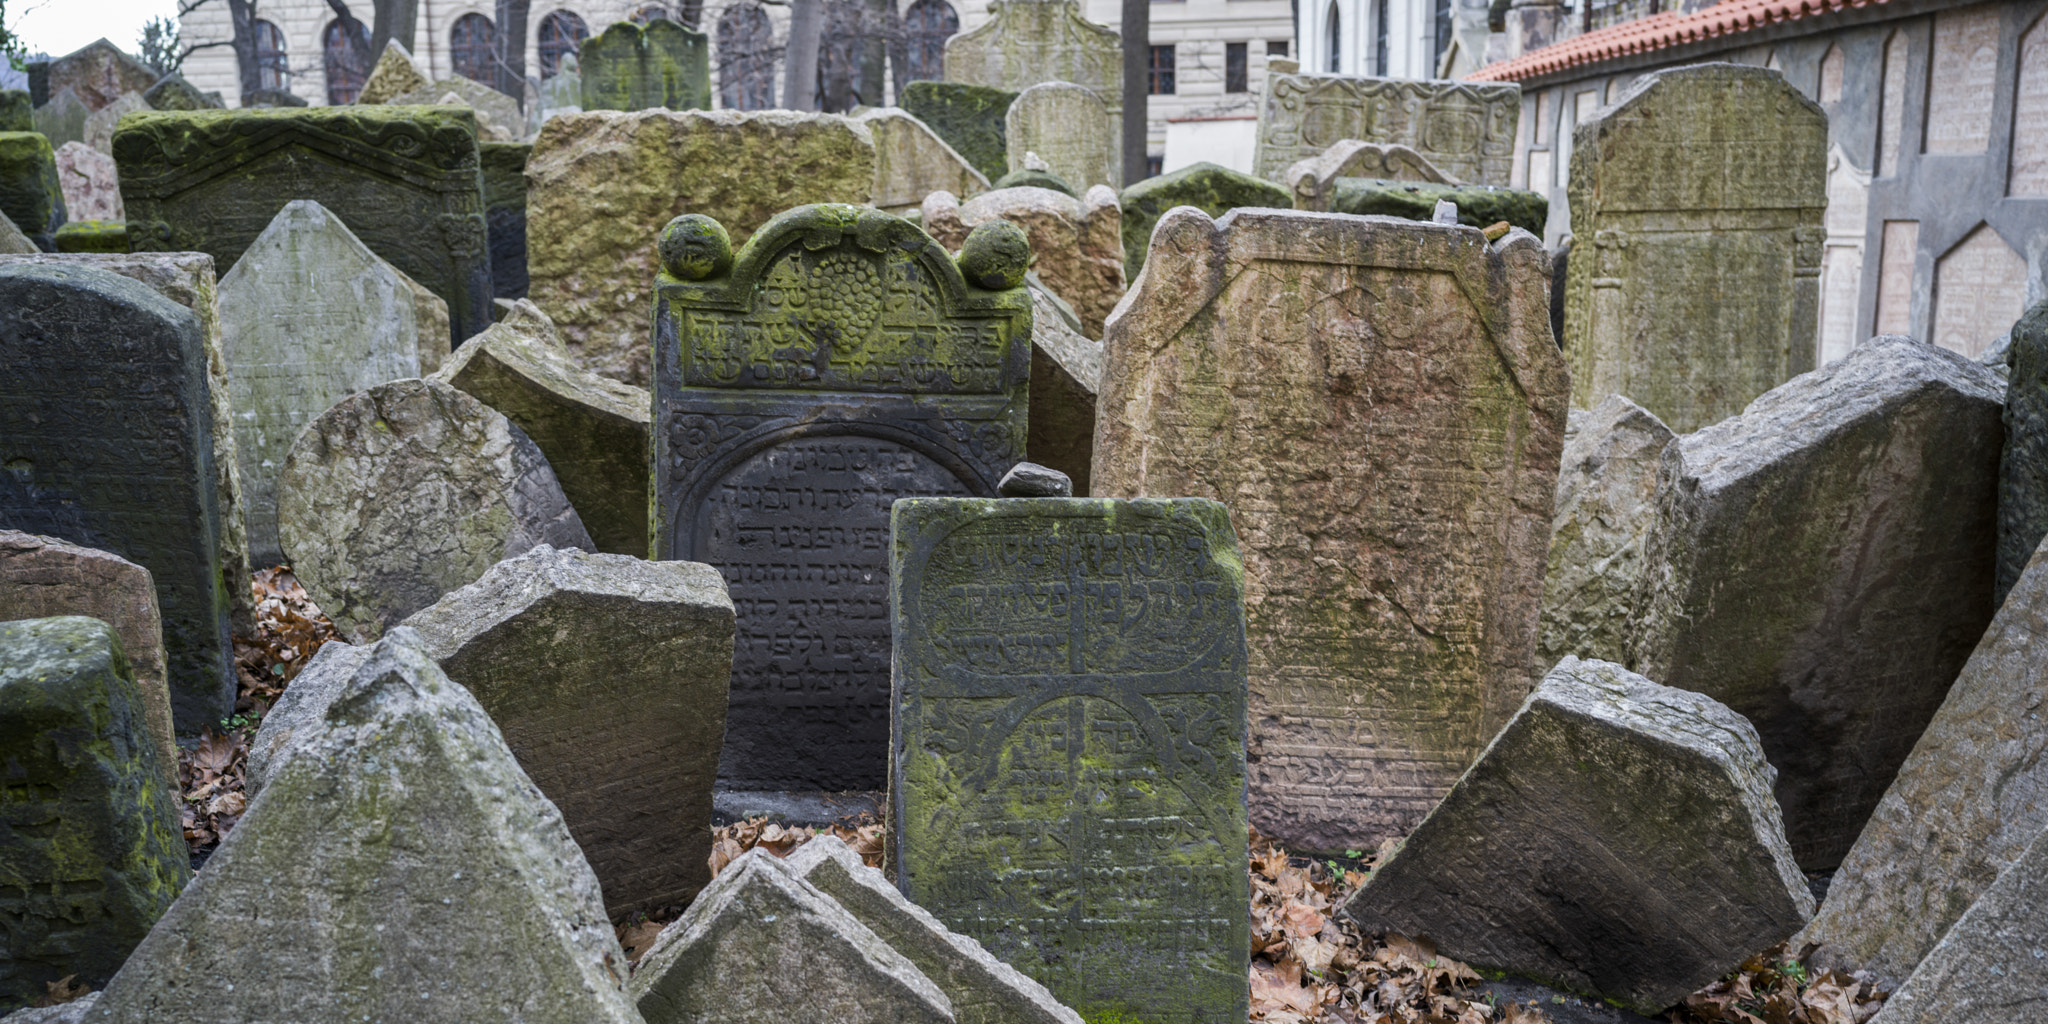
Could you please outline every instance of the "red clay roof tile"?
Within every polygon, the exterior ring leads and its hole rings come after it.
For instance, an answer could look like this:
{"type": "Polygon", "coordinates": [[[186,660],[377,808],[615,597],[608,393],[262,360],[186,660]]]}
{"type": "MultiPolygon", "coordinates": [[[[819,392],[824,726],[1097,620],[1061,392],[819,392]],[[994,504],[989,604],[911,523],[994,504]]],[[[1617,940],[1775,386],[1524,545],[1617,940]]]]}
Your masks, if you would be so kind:
{"type": "Polygon", "coordinates": [[[1493,63],[1465,77],[1474,81],[1518,81],[1610,59],[1748,31],[1782,22],[1841,10],[1882,4],[1888,0],[1725,0],[1713,6],[1689,13],[1665,12],[1589,32],[1521,55],[1511,60],[1493,63]]]}

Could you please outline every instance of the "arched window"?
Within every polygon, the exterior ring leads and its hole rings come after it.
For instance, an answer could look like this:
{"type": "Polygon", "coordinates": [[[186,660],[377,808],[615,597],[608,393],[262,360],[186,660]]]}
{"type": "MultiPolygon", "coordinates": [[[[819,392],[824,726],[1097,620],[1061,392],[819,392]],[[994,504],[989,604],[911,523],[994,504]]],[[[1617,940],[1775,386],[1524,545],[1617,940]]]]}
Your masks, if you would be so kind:
{"type": "Polygon", "coordinates": [[[493,68],[495,62],[494,47],[495,26],[490,19],[478,13],[468,13],[457,19],[451,31],[451,56],[455,72],[464,77],[487,84],[494,82],[493,68]]]}
{"type": "Polygon", "coordinates": [[[363,54],[356,40],[351,39],[349,28],[339,19],[330,22],[323,33],[323,53],[328,105],[342,105],[354,102],[360,93],[369,70],[364,65],[363,54]]]}
{"type": "Polygon", "coordinates": [[[259,89],[286,89],[289,74],[283,33],[274,23],[258,19],[252,26],[259,89]]]}
{"type": "Polygon", "coordinates": [[[1341,47],[1341,25],[1339,9],[1333,0],[1328,9],[1325,28],[1327,52],[1327,71],[1331,73],[1340,73],[1341,47]]]}
{"type": "Polygon", "coordinates": [[[538,56],[542,78],[549,78],[559,73],[562,55],[576,53],[581,42],[589,36],[587,25],[581,17],[567,10],[557,10],[544,17],[540,23],[538,34],[538,56]]]}
{"type": "Polygon", "coordinates": [[[907,74],[901,81],[936,80],[942,79],[944,49],[947,39],[959,31],[959,15],[947,0],[915,0],[904,13],[904,30],[908,40],[907,74]]]}
{"type": "Polygon", "coordinates": [[[743,110],[769,109],[775,106],[774,70],[778,55],[773,40],[773,30],[768,17],[757,3],[734,3],[725,9],[718,22],[717,37],[721,105],[725,108],[743,110]]]}

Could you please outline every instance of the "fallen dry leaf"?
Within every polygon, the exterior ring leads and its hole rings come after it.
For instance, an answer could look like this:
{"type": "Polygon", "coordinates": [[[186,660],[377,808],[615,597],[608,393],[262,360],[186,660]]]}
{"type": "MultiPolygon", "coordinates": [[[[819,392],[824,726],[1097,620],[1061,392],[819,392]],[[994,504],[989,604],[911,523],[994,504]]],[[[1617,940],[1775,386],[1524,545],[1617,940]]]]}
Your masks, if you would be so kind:
{"type": "Polygon", "coordinates": [[[93,991],[88,985],[73,984],[77,975],[71,974],[56,981],[46,982],[46,994],[38,999],[32,1006],[39,1008],[53,1007],[73,1002],[89,994],[93,991]]]}

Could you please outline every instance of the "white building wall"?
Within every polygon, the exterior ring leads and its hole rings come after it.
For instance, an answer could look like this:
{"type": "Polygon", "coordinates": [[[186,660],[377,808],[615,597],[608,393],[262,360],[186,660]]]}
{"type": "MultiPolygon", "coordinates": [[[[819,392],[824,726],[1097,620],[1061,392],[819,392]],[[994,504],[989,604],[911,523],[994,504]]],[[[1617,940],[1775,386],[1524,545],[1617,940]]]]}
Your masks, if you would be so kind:
{"type": "Polygon", "coordinates": [[[1304,0],[1301,15],[1301,70],[1308,73],[1409,78],[1436,78],[1433,5],[1431,0],[1304,0]],[[1379,67],[1375,20],[1382,5],[1386,6],[1388,31],[1385,67],[1379,67]],[[1337,13],[1336,59],[1333,66],[1329,26],[1331,10],[1337,13]]]}

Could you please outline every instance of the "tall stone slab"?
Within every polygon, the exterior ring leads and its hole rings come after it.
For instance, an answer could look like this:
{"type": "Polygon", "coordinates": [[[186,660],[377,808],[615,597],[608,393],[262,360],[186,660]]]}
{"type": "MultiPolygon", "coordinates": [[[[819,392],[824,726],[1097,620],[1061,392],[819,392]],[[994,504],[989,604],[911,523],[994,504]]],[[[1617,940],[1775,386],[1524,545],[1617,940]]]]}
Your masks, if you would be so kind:
{"type": "Polygon", "coordinates": [[[68,142],[85,140],[85,124],[92,111],[72,90],[67,88],[53,92],[49,101],[32,111],[33,130],[44,135],[54,149],[68,142]]]}
{"type": "Polygon", "coordinates": [[[920,81],[910,83],[902,89],[898,102],[967,160],[973,167],[991,181],[1003,177],[1007,170],[1005,121],[1008,108],[1018,95],[1016,91],[956,82],[920,81]]]}
{"type": "Polygon", "coordinates": [[[757,231],[735,259],[715,221],[688,216],[664,229],[655,307],[654,544],[657,557],[709,562],[725,573],[739,619],[722,779],[738,788],[873,789],[885,780],[889,715],[888,512],[893,499],[930,495],[992,495],[1002,474],[1025,455],[1031,300],[1020,286],[1027,254],[1020,231],[996,224],[968,241],[959,264],[917,227],[893,215],[839,204],[789,210],[757,231]]]}
{"type": "Polygon", "coordinates": [[[264,566],[286,562],[278,534],[277,483],[290,448],[308,424],[339,400],[377,384],[421,375],[416,305],[399,272],[366,247],[338,217],[314,200],[295,200],[285,205],[220,282],[223,354],[227,362],[247,529],[253,562],[264,566]]]}
{"type": "Polygon", "coordinates": [[[578,57],[583,110],[635,111],[658,107],[675,110],[708,109],[712,106],[709,79],[709,40],[705,34],[664,18],[657,18],[643,25],[631,20],[616,21],[599,34],[581,41],[578,57]]]}
{"type": "Polygon", "coordinates": [[[120,221],[125,219],[115,161],[111,156],[80,142],[66,142],[55,151],[54,160],[67,218],[71,221],[120,221]]]}
{"type": "Polygon", "coordinates": [[[1101,337],[1104,321],[1125,292],[1120,210],[1115,190],[1098,184],[1079,198],[1044,188],[1028,186],[996,189],[960,203],[951,193],[937,192],[926,196],[921,212],[923,228],[948,249],[959,249],[973,229],[1002,220],[1019,226],[1030,240],[1035,272],[1046,287],[1072,306],[1087,337],[1101,337]]]}
{"type": "Polygon", "coordinates": [[[138,91],[124,94],[111,103],[93,111],[85,121],[82,142],[98,151],[112,155],[112,138],[121,118],[130,113],[153,109],[138,91]]]}
{"type": "Polygon", "coordinates": [[[46,73],[48,94],[53,97],[61,90],[70,90],[91,110],[99,110],[112,104],[125,94],[146,92],[158,79],[159,73],[121,50],[104,37],[86,46],[49,62],[46,73]]]}
{"type": "Polygon", "coordinates": [[[1407,146],[1441,172],[1464,182],[1508,186],[1521,103],[1518,85],[1305,74],[1269,74],[1259,115],[1254,161],[1255,174],[1279,182],[1295,162],[1320,156],[1330,147],[1345,140],[1407,146]]]}
{"type": "Polygon", "coordinates": [[[1568,655],[1619,662],[1626,657],[1628,631],[1637,589],[1645,570],[1643,544],[1656,518],[1656,495],[1662,452],[1675,436],[1658,418],[1621,395],[1610,395],[1594,409],[1571,411],[1556,491],[1537,654],[1538,667],[1553,665],[1568,655]]]}
{"type": "Polygon", "coordinates": [[[527,164],[529,295],[556,323],[579,360],[588,370],[635,385],[649,387],[647,317],[658,259],[650,240],[679,213],[699,213],[720,221],[738,244],[777,214],[796,205],[819,202],[866,203],[872,196],[877,166],[873,137],[859,121],[841,116],[780,111],[654,111],[594,111],[553,117],[543,127],[527,164]]]}
{"type": "Polygon", "coordinates": [[[959,196],[971,196],[990,189],[989,179],[928,126],[901,108],[886,107],[867,110],[856,116],[872,132],[877,153],[875,183],[871,200],[875,206],[892,212],[918,208],[927,194],[936,191],[946,191],[959,196]]]}
{"type": "Polygon", "coordinates": [[[210,253],[218,267],[232,267],[287,202],[314,199],[342,220],[370,249],[445,301],[451,321],[451,343],[472,336],[490,323],[492,293],[474,114],[467,109],[347,105],[338,107],[138,113],[123,122],[114,144],[133,251],[196,251],[210,253]]]}
{"type": "Polygon", "coordinates": [[[1121,109],[1123,71],[1121,41],[1117,31],[1087,20],[1077,0],[993,0],[987,22],[945,41],[944,80],[1017,92],[1042,82],[1068,82],[1092,89],[1116,110],[1121,109]]]}
{"type": "Polygon", "coordinates": [[[541,791],[556,805],[603,887],[607,913],[614,916],[688,903],[709,880],[711,795],[723,738],[735,615],[722,578],[708,565],[540,547],[493,565],[481,578],[406,619],[449,678],[468,688],[502,731],[505,742],[541,791]]]}
{"type": "Polygon", "coordinates": [[[1516,231],[1491,244],[1474,228],[1244,208],[1217,221],[1185,208],[1162,218],[1134,293],[1108,325],[1091,489],[1101,496],[1213,495],[1227,504],[1245,542],[1252,720],[1250,781],[1254,822],[1262,832],[1312,850],[1366,849],[1408,832],[1439,800],[1529,691],[1569,377],[1548,325],[1548,261],[1536,239],[1516,231]]]}
{"type": "Polygon", "coordinates": [[[117,554],[148,569],[157,589],[174,721],[181,731],[195,731],[229,712],[235,691],[229,637],[230,585],[247,586],[223,573],[220,481],[215,471],[214,400],[209,381],[206,337],[197,315],[141,283],[89,265],[0,262],[0,310],[13,311],[0,325],[0,466],[0,528],[51,536],[117,554]]]}
{"type": "Polygon", "coordinates": [[[1678,438],[1663,450],[1654,522],[1643,544],[1646,570],[1631,618],[1629,658],[1633,670],[1726,703],[1755,723],[1778,774],[1777,792],[1795,854],[1804,870],[1824,870],[1840,863],[1990,622],[2002,382],[1988,366],[1902,336],[1879,336],[1824,369],[1802,375],[1761,396],[1740,415],[1678,438]]]}
{"type": "Polygon", "coordinates": [[[68,219],[51,140],[36,132],[0,132],[0,212],[5,214],[45,252],[55,251],[54,234],[68,219]]]}
{"type": "Polygon", "coordinates": [[[1575,129],[1568,194],[1576,240],[1567,276],[1565,315],[1575,403],[1588,407],[1608,393],[1626,394],[1682,434],[1740,413],[1750,400],[1814,366],[1826,199],[1827,115],[1774,70],[1734,64],[1700,64],[1649,74],[1575,129]]]}
{"type": "Polygon", "coordinates": [[[908,499],[893,509],[891,574],[896,710],[890,790],[894,880],[907,898],[1039,982],[1086,1019],[1236,1023],[1248,1015],[1246,828],[1246,581],[1228,512],[1214,500],[908,499]]]}
{"type": "Polygon", "coordinates": [[[1120,119],[1112,115],[1105,97],[1093,89],[1068,82],[1044,82],[1024,88],[1007,112],[1005,131],[1008,172],[1024,169],[1027,153],[1037,153],[1051,171],[1082,191],[1096,184],[1121,189],[1123,180],[1120,146],[1120,119]]]}
{"type": "Polygon", "coordinates": [[[2002,603],[2037,546],[2048,533],[2048,301],[2031,308],[2011,329],[2004,417],[2005,439],[1999,477],[1998,548],[1994,603],[2002,603]]]}
{"type": "Polygon", "coordinates": [[[2001,1024],[2039,1019],[2048,983],[2040,937],[2048,922],[2048,831],[2037,831],[2024,853],[1984,891],[1888,999],[1872,1024],[2001,1024]]]}
{"type": "Polygon", "coordinates": [[[1166,212],[1176,206],[1194,206],[1214,219],[1240,207],[1290,208],[1291,202],[1287,189],[1267,180],[1207,162],[1201,162],[1127,186],[1119,195],[1121,229],[1127,280],[1135,281],[1143,263],[1154,227],[1166,212]]]}
{"type": "Polygon", "coordinates": [[[493,142],[480,144],[480,159],[494,294],[496,298],[515,299],[525,297],[528,288],[526,188],[525,166],[532,149],[531,143],[493,142]]]}

